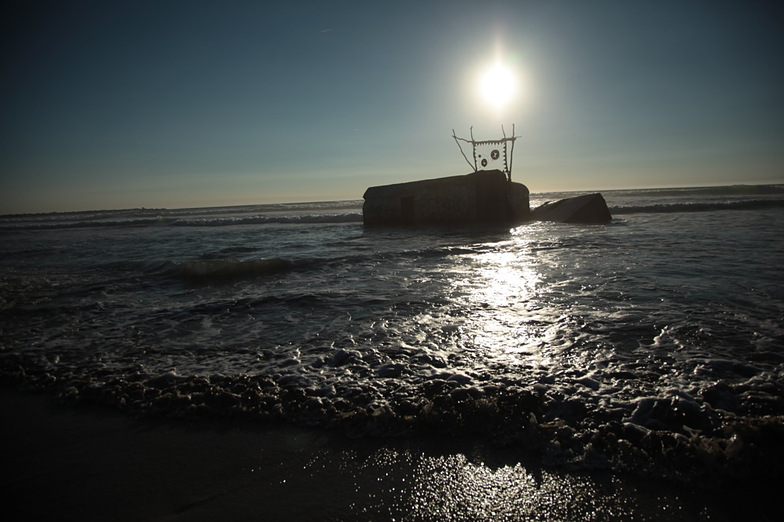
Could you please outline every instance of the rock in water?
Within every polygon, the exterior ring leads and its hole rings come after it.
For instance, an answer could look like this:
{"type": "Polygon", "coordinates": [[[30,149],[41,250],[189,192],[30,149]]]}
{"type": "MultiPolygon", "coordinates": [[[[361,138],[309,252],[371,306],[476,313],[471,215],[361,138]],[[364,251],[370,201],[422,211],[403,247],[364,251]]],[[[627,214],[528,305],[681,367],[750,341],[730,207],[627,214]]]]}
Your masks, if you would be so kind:
{"type": "Polygon", "coordinates": [[[606,224],[613,219],[603,197],[600,193],[595,193],[546,203],[530,212],[530,219],[541,221],[550,221],[566,223],[606,224]]]}
{"type": "Polygon", "coordinates": [[[382,186],[369,187],[364,194],[363,215],[364,224],[370,226],[470,225],[475,224],[511,224],[526,221],[529,217],[529,192],[525,185],[509,181],[504,173],[498,170],[475,172],[471,174],[382,186]]]}

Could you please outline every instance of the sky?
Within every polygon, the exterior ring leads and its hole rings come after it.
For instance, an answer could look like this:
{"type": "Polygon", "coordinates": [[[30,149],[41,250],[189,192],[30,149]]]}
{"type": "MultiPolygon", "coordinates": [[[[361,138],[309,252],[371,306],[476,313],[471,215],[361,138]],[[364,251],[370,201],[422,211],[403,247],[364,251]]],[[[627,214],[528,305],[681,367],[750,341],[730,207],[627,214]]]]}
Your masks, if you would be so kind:
{"type": "Polygon", "coordinates": [[[451,135],[491,139],[516,131],[512,178],[535,192],[784,182],[784,8],[774,1],[425,1],[156,1],[23,1],[3,6],[0,99],[0,214],[126,208],[175,208],[266,203],[360,199],[367,187],[471,172],[451,135]],[[500,62],[516,79],[511,101],[499,108],[481,97],[477,87],[483,69],[500,62]]]}

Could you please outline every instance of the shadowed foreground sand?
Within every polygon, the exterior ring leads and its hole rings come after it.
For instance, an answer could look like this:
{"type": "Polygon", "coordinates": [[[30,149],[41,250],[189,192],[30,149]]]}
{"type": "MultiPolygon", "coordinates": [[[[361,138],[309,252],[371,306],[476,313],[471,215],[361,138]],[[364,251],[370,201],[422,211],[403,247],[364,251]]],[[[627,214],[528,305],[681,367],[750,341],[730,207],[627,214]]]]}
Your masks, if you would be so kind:
{"type": "Polygon", "coordinates": [[[522,466],[517,452],[480,449],[459,441],[450,443],[415,440],[350,440],[320,431],[246,423],[139,420],[103,409],[75,409],[55,404],[46,396],[0,389],[0,401],[4,422],[1,460],[4,519],[127,520],[668,520],[775,520],[780,512],[773,501],[782,484],[758,484],[708,491],[604,473],[578,474],[522,466]]]}

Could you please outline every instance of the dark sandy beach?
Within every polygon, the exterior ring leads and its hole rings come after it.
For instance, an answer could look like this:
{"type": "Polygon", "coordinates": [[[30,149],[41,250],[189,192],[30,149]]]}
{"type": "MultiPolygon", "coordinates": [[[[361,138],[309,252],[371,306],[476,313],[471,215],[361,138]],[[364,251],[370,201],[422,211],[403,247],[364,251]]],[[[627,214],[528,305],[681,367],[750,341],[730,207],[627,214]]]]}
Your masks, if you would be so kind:
{"type": "Polygon", "coordinates": [[[4,417],[2,473],[5,519],[32,520],[414,520],[775,520],[779,509],[773,498],[782,484],[738,484],[710,490],[600,472],[578,474],[521,464],[518,451],[490,450],[457,440],[447,446],[423,440],[352,440],[315,430],[226,421],[207,423],[133,418],[110,410],[61,406],[47,396],[4,389],[0,395],[0,405],[4,417]]]}

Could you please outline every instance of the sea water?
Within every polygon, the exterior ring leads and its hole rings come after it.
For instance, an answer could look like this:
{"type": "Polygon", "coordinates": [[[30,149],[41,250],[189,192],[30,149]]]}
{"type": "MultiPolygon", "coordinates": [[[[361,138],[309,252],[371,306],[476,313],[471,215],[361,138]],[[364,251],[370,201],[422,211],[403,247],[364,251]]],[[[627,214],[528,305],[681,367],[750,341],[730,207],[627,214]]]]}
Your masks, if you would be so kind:
{"type": "MultiPolygon", "coordinates": [[[[51,392],[67,403],[101,403],[137,415],[206,419],[232,417],[285,422],[360,437],[424,436],[466,437],[494,445],[518,447],[547,464],[582,469],[600,468],[687,479],[781,472],[784,412],[784,185],[604,192],[614,220],[605,226],[535,222],[509,227],[375,229],[362,227],[361,201],[172,210],[154,209],[0,216],[0,374],[5,382],[51,392]]],[[[533,194],[531,206],[573,194],[533,194]]]]}

